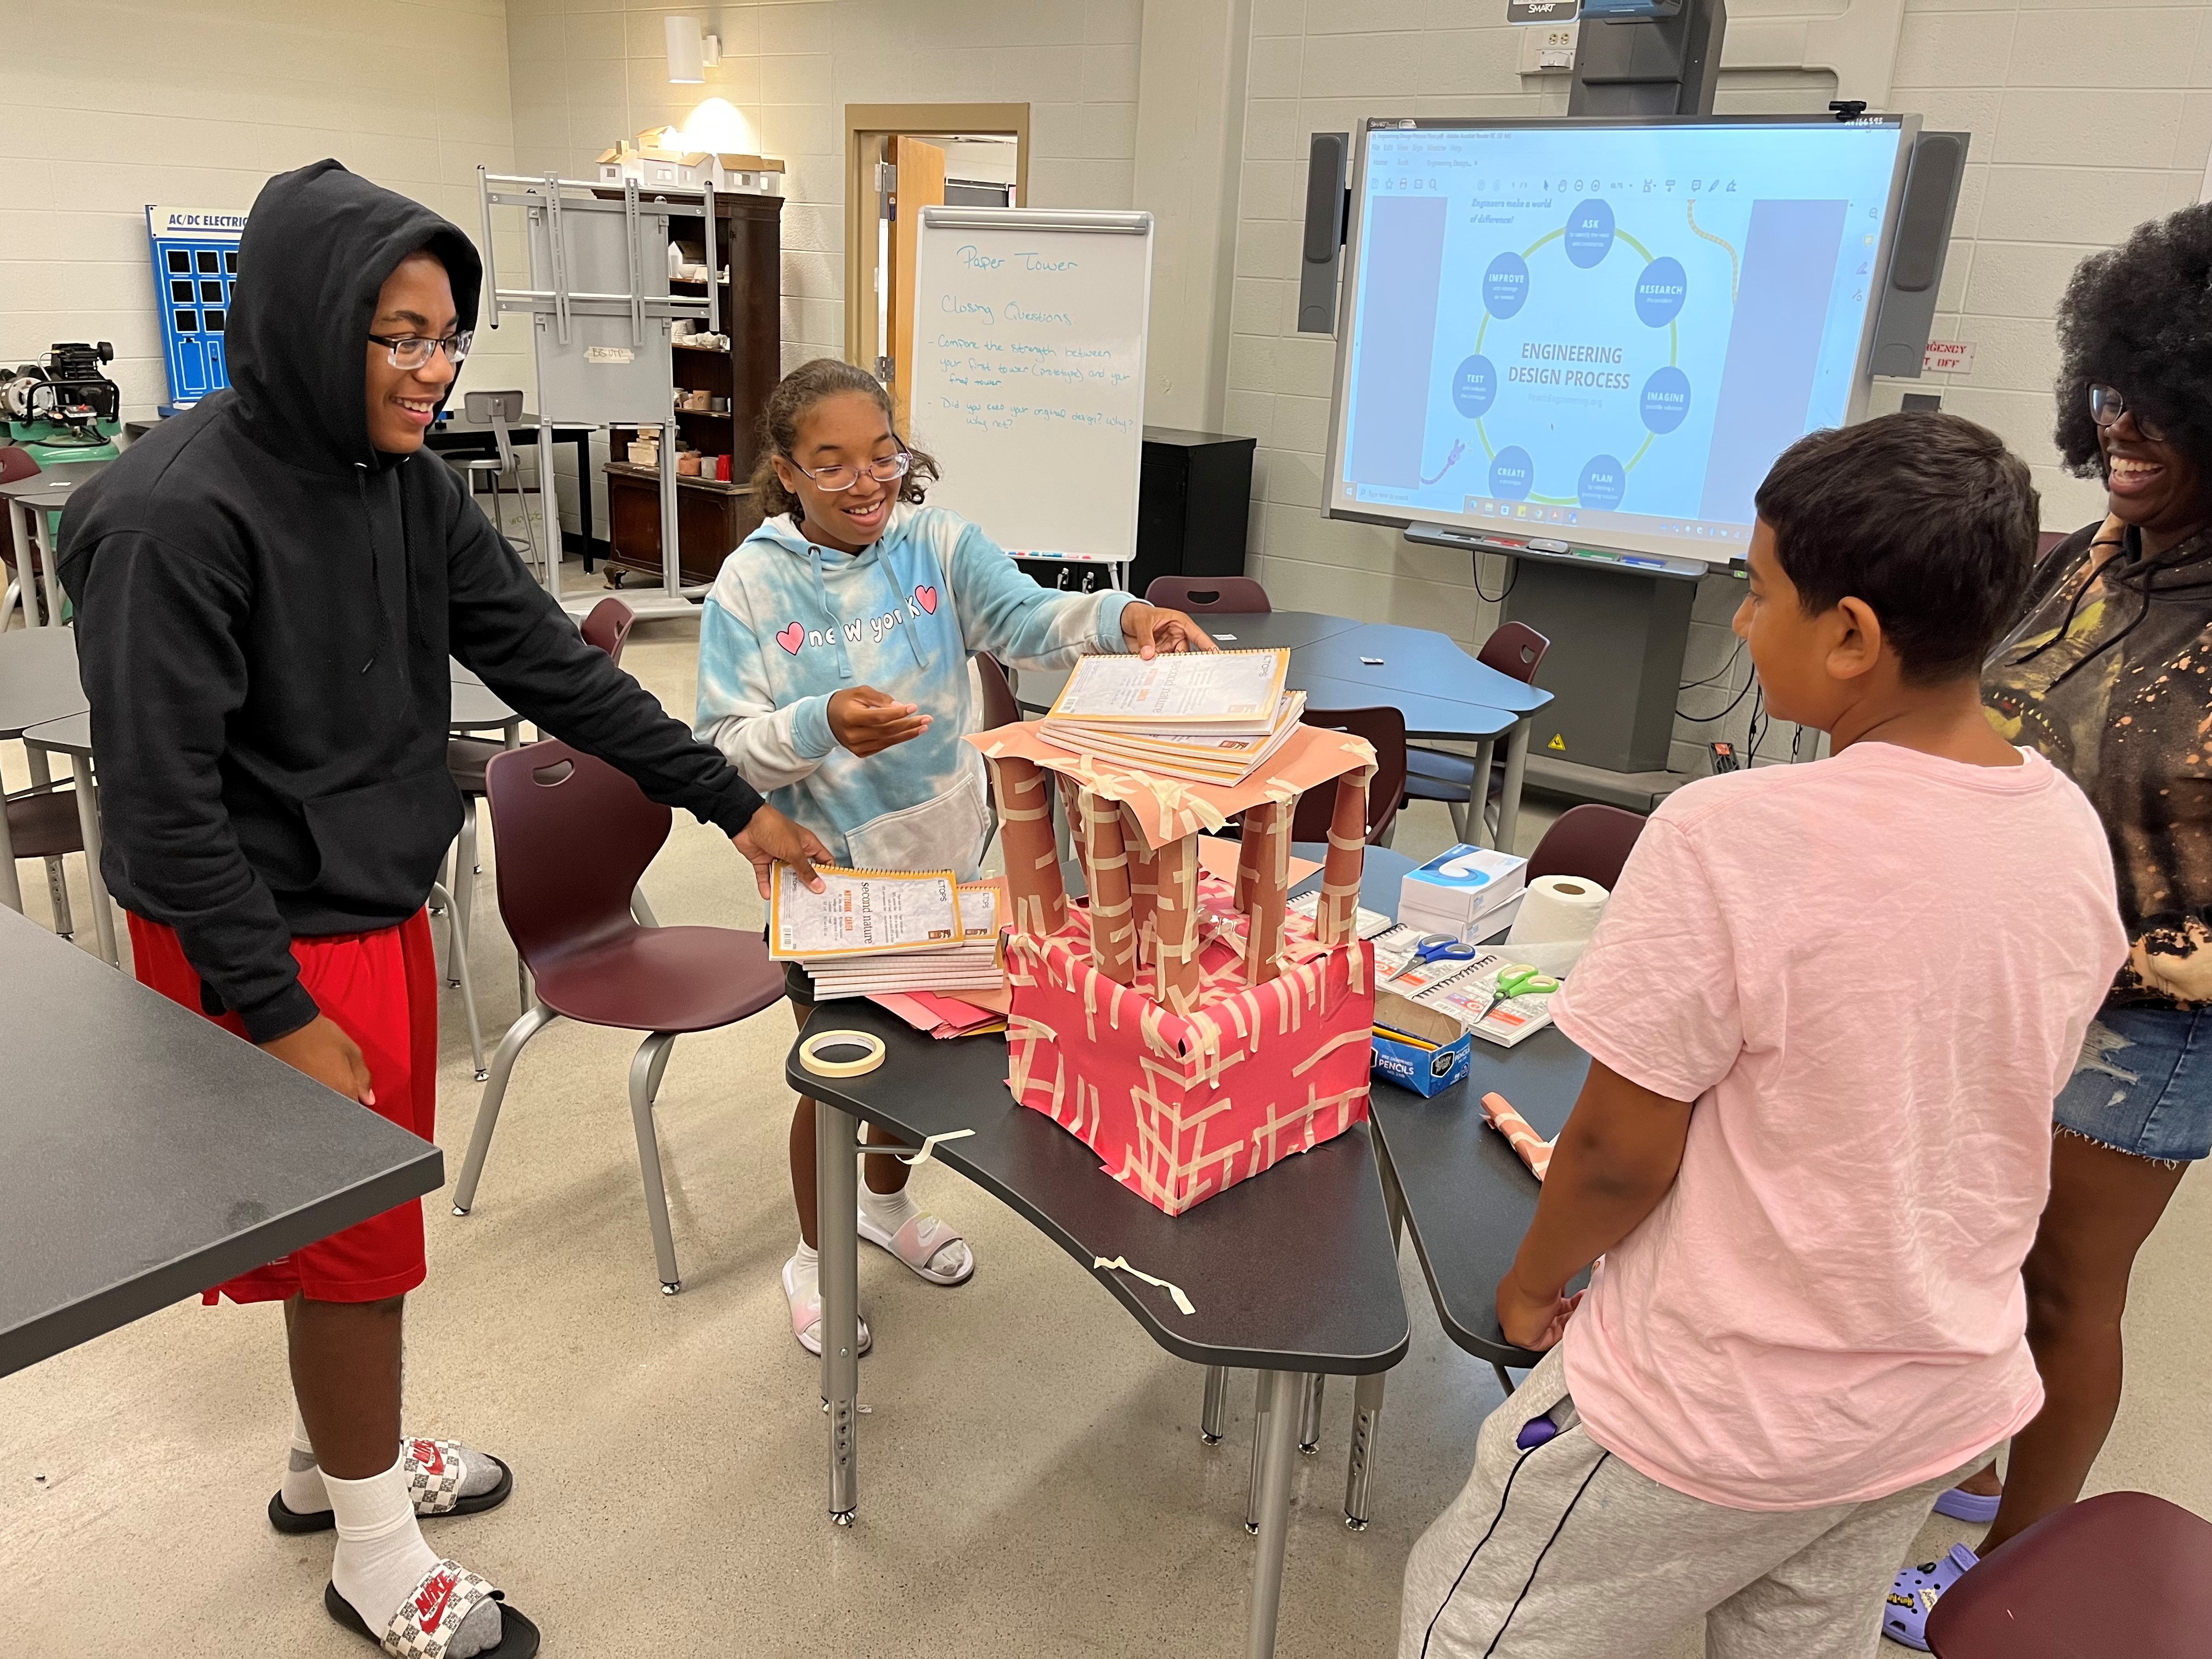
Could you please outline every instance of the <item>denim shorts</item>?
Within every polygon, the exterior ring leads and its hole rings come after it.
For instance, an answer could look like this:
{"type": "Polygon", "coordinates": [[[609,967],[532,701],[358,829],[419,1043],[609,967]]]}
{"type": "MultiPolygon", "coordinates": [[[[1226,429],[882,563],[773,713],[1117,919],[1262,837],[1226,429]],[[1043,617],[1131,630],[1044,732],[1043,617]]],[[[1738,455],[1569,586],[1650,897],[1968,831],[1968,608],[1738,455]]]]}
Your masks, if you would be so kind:
{"type": "Polygon", "coordinates": [[[2108,1006],[2100,1011],[2088,1030],[2075,1072],[2056,1102],[2056,1121],[2060,1127],[2127,1154],[2167,1162],[2200,1161],[2212,1152],[2212,1012],[2108,1006]]]}

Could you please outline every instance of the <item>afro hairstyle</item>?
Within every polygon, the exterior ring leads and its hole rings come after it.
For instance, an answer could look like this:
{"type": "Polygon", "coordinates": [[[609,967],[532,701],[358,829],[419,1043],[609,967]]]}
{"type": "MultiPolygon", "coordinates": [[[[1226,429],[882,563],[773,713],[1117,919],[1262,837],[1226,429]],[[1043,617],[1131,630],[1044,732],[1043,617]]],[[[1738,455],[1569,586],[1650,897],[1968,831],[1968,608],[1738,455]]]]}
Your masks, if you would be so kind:
{"type": "Polygon", "coordinates": [[[2059,304],[2057,325],[2062,362],[2057,381],[2057,443],[2068,470],[2081,477],[2102,477],[2103,461],[2087,398],[2091,384],[2108,384],[2164,429],[2166,438],[2201,468],[2212,472],[2212,204],[2199,204],[2139,226],[2123,246],[2090,255],[2077,267],[2059,304]]]}

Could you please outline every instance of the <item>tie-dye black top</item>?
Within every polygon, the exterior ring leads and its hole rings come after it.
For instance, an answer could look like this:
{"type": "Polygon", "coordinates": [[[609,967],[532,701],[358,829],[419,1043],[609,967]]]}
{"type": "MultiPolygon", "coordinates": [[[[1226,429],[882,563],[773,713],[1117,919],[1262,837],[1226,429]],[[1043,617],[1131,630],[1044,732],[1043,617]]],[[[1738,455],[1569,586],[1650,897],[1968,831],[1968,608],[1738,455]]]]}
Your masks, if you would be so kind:
{"type": "Polygon", "coordinates": [[[1998,730],[2016,744],[2037,749],[2087,793],[2108,831],[2131,958],[2114,981],[2114,1003],[2191,1009],[2212,1005],[2212,532],[2202,533],[2154,558],[2143,557],[2137,532],[2110,520],[2070,536],[2039,568],[2025,619],[1992,656],[1983,679],[1984,700],[1998,730]]]}

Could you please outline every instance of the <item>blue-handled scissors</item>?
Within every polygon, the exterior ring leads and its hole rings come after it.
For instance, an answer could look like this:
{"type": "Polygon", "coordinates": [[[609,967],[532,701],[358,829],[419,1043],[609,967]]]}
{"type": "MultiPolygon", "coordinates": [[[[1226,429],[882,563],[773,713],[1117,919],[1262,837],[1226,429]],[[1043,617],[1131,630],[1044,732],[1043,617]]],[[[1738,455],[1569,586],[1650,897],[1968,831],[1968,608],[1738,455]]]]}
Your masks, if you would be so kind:
{"type": "Polygon", "coordinates": [[[1438,959],[1458,961],[1472,960],[1478,953],[1478,946],[1462,941],[1450,934],[1433,933],[1422,936],[1417,943],[1413,955],[1399,972],[1400,975],[1438,959]]]}
{"type": "Polygon", "coordinates": [[[1491,999],[1477,1018],[1477,1024],[1504,1001],[1522,995],[1543,995],[1556,992],[1560,985],[1559,980],[1526,963],[1508,965],[1499,971],[1491,999]]]}

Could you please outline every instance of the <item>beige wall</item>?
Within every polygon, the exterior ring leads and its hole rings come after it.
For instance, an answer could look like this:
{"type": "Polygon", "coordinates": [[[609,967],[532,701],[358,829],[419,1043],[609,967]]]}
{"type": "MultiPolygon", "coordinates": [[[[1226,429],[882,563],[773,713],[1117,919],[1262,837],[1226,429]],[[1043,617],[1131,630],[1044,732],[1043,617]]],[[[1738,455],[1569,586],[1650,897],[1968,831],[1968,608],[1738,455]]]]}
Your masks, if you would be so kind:
{"type": "Polygon", "coordinates": [[[783,225],[783,336],[787,362],[843,352],[842,110],[848,103],[1025,101],[1032,105],[1030,187],[1035,205],[1129,206],[1134,157],[1140,0],[802,0],[791,3],[700,3],[646,8],[591,0],[508,0],[511,85],[519,165],[574,175],[608,144],[653,125],[683,124],[700,100],[716,96],[736,106],[763,153],[785,160],[789,170],[783,225]],[[722,61],[700,86],[673,87],[666,80],[664,18],[693,15],[721,40],[722,61]]]}
{"type": "MultiPolygon", "coordinates": [[[[111,340],[126,416],[147,416],[167,398],[144,205],[246,210],[267,176],[328,156],[441,211],[472,234],[479,224],[474,167],[510,161],[507,50],[502,0],[71,0],[64,5],[0,0],[0,87],[6,88],[0,127],[0,361],[27,362],[58,340],[111,340]]],[[[530,385],[521,336],[487,342],[465,371],[465,385],[530,385]]]]}

